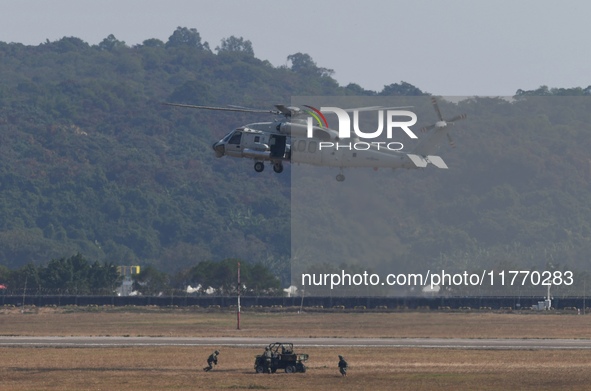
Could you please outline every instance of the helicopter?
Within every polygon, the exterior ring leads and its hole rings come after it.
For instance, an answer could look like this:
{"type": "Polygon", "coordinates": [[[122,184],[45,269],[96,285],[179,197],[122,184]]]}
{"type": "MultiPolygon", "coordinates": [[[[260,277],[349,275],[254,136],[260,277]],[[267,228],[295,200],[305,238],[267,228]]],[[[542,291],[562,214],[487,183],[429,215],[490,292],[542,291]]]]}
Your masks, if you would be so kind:
{"type": "MultiPolygon", "coordinates": [[[[432,97],[432,103],[438,118],[437,122],[420,130],[426,134],[411,150],[404,151],[402,143],[372,142],[361,141],[358,137],[341,137],[341,132],[328,127],[323,113],[341,109],[331,108],[323,108],[319,110],[310,106],[297,107],[293,106],[275,105],[275,110],[252,109],[239,106],[217,107],[164,102],[163,105],[196,109],[251,113],[272,114],[279,118],[273,121],[253,123],[241,126],[233,130],[211,146],[217,158],[227,156],[254,160],[254,170],[259,173],[265,170],[265,162],[270,162],[275,173],[282,173],[286,162],[335,167],[340,170],[335,179],[340,182],[346,180],[342,170],[350,167],[383,168],[404,168],[409,169],[424,168],[429,164],[442,169],[448,168],[442,158],[433,154],[447,138],[450,145],[455,147],[450,135],[448,126],[467,117],[464,113],[447,120],[443,118],[436,99],[432,97]],[[315,118],[318,124],[313,124],[315,118]]],[[[416,116],[413,112],[393,110],[408,108],[404,107],[393,108],[378,106],[342,110],[341,114],[347,112],[373,111],[410,115],[414,115],[414,122],[408,122],[409,126],[416,122],[416,116]]],[[[415,137],[407,126],[406,132],[415,137]]]]}

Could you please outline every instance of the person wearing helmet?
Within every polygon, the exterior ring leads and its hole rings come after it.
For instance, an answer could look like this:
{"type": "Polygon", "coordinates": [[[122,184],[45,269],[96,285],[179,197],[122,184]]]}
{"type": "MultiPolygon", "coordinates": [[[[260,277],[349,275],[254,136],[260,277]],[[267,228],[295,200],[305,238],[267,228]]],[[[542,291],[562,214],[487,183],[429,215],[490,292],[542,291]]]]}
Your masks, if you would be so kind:
{"type": "Polygon", "coordinates": [[[263,355],[265,359],[265,372],[270,373],[271,373],[272,353],[269,347],[267,346],[263,355]]]}
{"type": "Polygon", "coordinates": [[[339,360],[338,364],[339,370],[342,376],[346,377],[347,376],[347,372],[348,364],[347,362],[342,355],[339,355],[339,360]]]}
{"type": "Polygon", "coordinates": [[[208,357],[207,362],[208,366],[207,366],[202,369],[207,372],[211,370],[213,367],[213,365],[217,365],[218,361],[217,355],[218,356],[220,352],[217,350],[216,350],[208,357]]]}

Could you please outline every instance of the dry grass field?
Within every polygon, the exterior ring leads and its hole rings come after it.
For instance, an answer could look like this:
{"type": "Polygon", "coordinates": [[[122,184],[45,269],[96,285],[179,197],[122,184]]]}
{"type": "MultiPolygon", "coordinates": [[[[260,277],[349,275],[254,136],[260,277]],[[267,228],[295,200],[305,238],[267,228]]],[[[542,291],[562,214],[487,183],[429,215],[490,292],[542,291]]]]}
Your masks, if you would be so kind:
{"type": "Polygon", "coordinates": [[[190,390],[194,389],[209,390],[256,389],[279,390],[486,390],[588,390],[591,383],[591,353],[584,351],[510,351],[411,349],[358,349],[313,348],[302,350],[310,355],[309,370],[304,374],[255,374],[253,367],[254,355],[261,351],[248,348],[220,348],[219,364],[212,372],[206,373],[201,370],[211,348],[146,347],[142,348],[36,349],[30,348],[0,348],[0,390],[190,390]],[[350,365],[349,376],[341,379],[337,368],[338,354],[344,354],[350,365]]]}
{"type": "MultiPolygon", "coordinates": [[[[389,348],[299,348],[301,352],[311,354],[306,374],[255,375],[253,367],[254,355],[262,353],[260,349],[221,346],[220,363],[210,374],[201,370],[212,347],[28,348],[14,347],[0,348],[0,390],[226,390],[249,389],[288,390],[304,389],[333,390],[586,390],[591,389],[591,350],[480,350],[389,348]],[[338,354],[344,354],[350,365],[349,377],[341,379],[337,368],[338,354]]],[[[24,312],[14,309],[0,309],[0,335],[12,335],[213,336],[255,336],[288,341],[290,337],[352,337],[535,338],[591,338],[591,316],[551,314],[439,313],[434,312],[378,313],[315,313],[311,314],[243,312],[241,320],[242,329],[237,331],[235,313],[186,310],[97,309],[90,311],[66,309],[30,309],[24,312]]]]}
{"type": "Polygon", "coordinates": [[[236,329],[236,314],[229,311],[210,311],[202,309],[165,309],[136,307],[96,308],[30,308],[23,312],[16,308],[0,308],[0,335],[43,336],[138,336],[229,337],[237,336],[250,337],[343,337],[410,338],[414,337],[441,338],[591,338],[591,316],[550,312],[529,313],[457,312],[352,312],[314,313],[243,311],[241,318],[241,330],[236,329]]]}

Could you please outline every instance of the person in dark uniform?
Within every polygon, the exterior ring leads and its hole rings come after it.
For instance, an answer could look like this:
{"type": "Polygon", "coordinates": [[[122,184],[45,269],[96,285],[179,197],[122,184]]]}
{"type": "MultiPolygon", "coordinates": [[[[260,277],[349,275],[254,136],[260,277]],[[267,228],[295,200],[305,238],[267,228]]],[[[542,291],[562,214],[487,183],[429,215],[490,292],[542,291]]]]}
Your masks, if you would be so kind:
{"type": "Polygon", "coordinates": [[[339,360],[338,364],[339,370],[342,376],[346,377],[347,376],[347,372],[348,364],[347,362],[342,355],[339,355],[339,360]]]}
{"type": "Polygon", "coordinates": [[[213,367],[213,365],[217,365],[218,361],[217,355],[218,356],[220,351],[216,350],[208,357],[207,362],[208,366],[203,368],[203,370],[207,372],[211,370],[213,367]]]}
{"type": "Polygon", "coordinates": [[[272,373],[271,372],[272,352],[271,352],[269,347],[266,347],[263,355],[265,359],[265,372],[270,373],[272,373]]]}

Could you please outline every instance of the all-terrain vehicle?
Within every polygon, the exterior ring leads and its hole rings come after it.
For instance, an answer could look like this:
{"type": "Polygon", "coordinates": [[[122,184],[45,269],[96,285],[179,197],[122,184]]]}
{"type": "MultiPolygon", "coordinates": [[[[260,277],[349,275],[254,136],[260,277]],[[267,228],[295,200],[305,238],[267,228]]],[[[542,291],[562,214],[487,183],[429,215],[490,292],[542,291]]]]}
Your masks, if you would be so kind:
{"type": "Polygon", "coordinates": [[[308,360],[308,354],[297,354],[294,352],[292,343],[284,343],[278,342],[274,343],[271,343],[268,347],[271,353],[271,362],[268,366],[264,355],[259,355],[255,356],[254,370],[258,373],[275,373],[278,369],[282,369],[287,373],[306,372],[306,367],[303,363],[308,360]]]}

